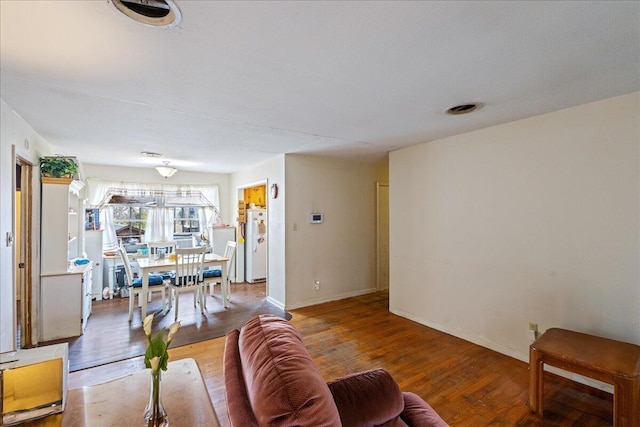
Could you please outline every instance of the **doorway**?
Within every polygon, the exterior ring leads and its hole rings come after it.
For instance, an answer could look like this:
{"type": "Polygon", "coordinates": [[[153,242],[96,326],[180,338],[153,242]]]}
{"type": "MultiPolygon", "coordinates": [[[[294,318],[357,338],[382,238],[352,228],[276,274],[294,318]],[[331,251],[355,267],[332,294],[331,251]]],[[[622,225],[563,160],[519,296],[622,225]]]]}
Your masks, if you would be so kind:
{"type": "Polygon", "coordinates": [[[376,266],[377,290],[389,289],[389,196],[389,183],[376,183],[376,266]]]}
{"type": "Polygon", "coordinates": [[[238,211],[237,216],[239,225],[238,230],[236,259],[237,263],[237,277],[239,282],[245,282],[260,286],[264,282],[266,296],[269,296],[268,279],[268,233],[269,235],[267,192],[267,180],[262,180],[237,188],[238,211]],[[255,257],[252,261],[247,259],[248,254],[255,256],[264,252],[264,274],[255,274],[260,270],[255,257]],[[262,209],[263,213],[254,221],[251,211],[258,211],[262,209]],[[254,281],[256,277],[264,277],[264,281],[260,279],[254,281]],[[251,274],[246,270],[251,268],[251,274]],[[248,237],[247,232],[253,235],[248,237]]]}
{"type": "Polygon", "coordinates": [[[15,268],[14,275],[16,319],[16,349],[34,347],[32,332],[32,309],[33,305],[32,280],[32,250],[31,246],[32,238],[32,164],[16,156],[15,175],[15,241],[14,252],[15,268]]]}

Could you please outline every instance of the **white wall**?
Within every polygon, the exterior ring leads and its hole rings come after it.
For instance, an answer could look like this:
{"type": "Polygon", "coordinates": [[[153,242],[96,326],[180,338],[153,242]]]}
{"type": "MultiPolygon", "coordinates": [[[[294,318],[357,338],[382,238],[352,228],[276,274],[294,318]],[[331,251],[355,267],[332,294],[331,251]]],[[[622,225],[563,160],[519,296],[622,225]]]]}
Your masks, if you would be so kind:
{"type": "Polygon", "coordinates": [[[83,178],[97,178],[106,180],[144,183],[167,184],[215,185],[219,185],[221,214],[225,223],[231,223],[235,215],[229,195],[229,187],[231,179],[231,174],[189,172],[180,170],[170,178],[166,179],[159,175],[152,165],[147,168],[141,168],[90,164],[82,163],[83,178]]]}
{"type": "Polygon", "coordinates": [[[391,276],[390,308],[393,312],[520,359],[528,360],[528,322],[538,323],[541,332],[551,327],[561,327],[640,344],[640,93],[635,93],[431,142],[390,153],[391,276]]]}
{"type": "Polygon", "coordinates": [[[15,192],[15,186],[14,175],[17,156],[34,165],[32,189],[33,201],[32,207],[34,214],[31,219],[33,256],[32,281],[33,288],[32,303],[33,321],[32,335],[35,341],[38,336],[37,314],[39,303],[39,278],[40,252],[39,248],[40,234],[40,188],[38,164],[38,160],[41,155],[51,155],[50,148],[46,142],[19,116],[4,101],[0,100],[0,235],[2,240],[0,244],[0,352],[15,350],[14,268],[15,264],[14,257],[14,246],[6,246],[6,234],[14,232],[15,192]]]}
{"type": "Polygon", "coordinates": [[[375,203],[376,181],[385,169],[376,164],[320,157],[290,154],[286,158],[287,201],[286,206],[286,306],[290,309],[376,291],[375,268],[375,203]],[[311,224],[308,217],[312,213],[321,213],[325,216],[323,224],[311,224]],[[320,291],[314,291],[314,282],[320,280],[320,291]]]}
{"type": "Polygon", "coordinates": [[[280,188],[278,198],[272,199],[267,191],[267,216],[268,220],[267,237],[267,272],[268,276],[267,295],[269,299],[280,306],[285,307],[285,229],[284,225],[285,217],[285,202],[288,190],[285,181],[284,155],[278,155],[271,159],[232,174],[230,189],[234,213],[234,225],[237,225],[237,209],[238,195],[237,189],[246,187],[255,182],[267,181],[267,190],[274,183],[280,188]]]}

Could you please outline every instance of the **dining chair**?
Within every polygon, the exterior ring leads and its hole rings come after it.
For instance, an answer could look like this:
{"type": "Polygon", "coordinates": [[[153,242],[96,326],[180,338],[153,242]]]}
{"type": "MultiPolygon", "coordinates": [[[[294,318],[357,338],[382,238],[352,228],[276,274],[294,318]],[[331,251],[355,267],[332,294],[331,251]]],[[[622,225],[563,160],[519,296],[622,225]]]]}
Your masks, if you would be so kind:
{"type": "Polygon", "coordinates": [[[191,291],[194,292],[194,308],[196,305],[196,295],[200,301],[201,314],[205,315],[204,283],[202,279],[203,265],[205,254],[208,248],[203,246],[192,248],[176,248],[175,272],[172,275],[169,286],[172,292],[170,298],[175,298],[175,321],[178,321],[179,299],[179,293],[191,291]]]}
{"type": "MultiPolygon", "coordinates": [[[[157,241],[153,242],[147,242],[148,249],[149,253],[149,257],[156,258],[156,259],[162,256],[169,257],[173,254],[175,254],[175,250],[177,246],[175,241],[157,241]]],[[[168,294],[169,294],[168,311],[172,310],[172,301],[169,287],[169,283],[172,272],[170,271],[159,271],[156,273],[162,275],[168,294]]]]}
{"type": "Polygon", "coordinates": [[[197,246],[197,241],[195,237],[196,236],[191,235],[187,237],[174,237],[174,241],[176,245],[177,248],[192,248],[197,246]]]}
{"type": "MultiPolygon", "coordinates": [[[[203,271],[203,279],[205,283],[204,287],[205,293],[208,286],[211,297],[213,294],[214,288],[217,283],[219,283],[223,286],[227,286],[226,290],[227,300],[230,300],[230,286],[231,276],[230,269],[235,257],[237,242],[233,241],[227,241],[224,253],[224,258],[227,258],[226,264],[227,270],[227,283],[222,285],[221,278],[221,270],[212,268],[203,271]]],[[[205,299],[205,309],[206,307],[206,297],[205,299]]]]}
{"type": "Polygon", "coordinates": [[[149,250],[149,256],[156,257],[163,256],[167,256],[175,252],[176,246],[176,241],[158,241],[154,242],[146,242],[149,250]]]}
{"type": "Polygon", "coordinates": [[[142,295],[142,278],[134,278],[131,265],[127,254],[124,248],[121,245],[117,250],[122,260],[125,271],[125,287],[127,287],[129,291],[129,322],[132,322],[134,302],[136,294],[140,300],[140,298],[146,298],[153,292],[162,291],[162,308],[164,312],[166,310],[165,297],[165,291],[166,287],[162,275],[152,274],[149,275],[148,291],[148,295],[142,295]]]}

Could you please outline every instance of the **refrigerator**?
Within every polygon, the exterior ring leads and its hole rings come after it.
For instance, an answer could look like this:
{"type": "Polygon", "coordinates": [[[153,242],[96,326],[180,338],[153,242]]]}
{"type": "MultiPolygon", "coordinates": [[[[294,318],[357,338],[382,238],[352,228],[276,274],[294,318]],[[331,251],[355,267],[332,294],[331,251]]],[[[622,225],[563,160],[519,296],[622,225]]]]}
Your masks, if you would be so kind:
{"type": "Polygon", "coordinates": [[[245,249],[245,280],[250,283],[262,282],[266,281],[267,267],[267,218],[266,209],[248,209],[246,212],[245,249]]]}

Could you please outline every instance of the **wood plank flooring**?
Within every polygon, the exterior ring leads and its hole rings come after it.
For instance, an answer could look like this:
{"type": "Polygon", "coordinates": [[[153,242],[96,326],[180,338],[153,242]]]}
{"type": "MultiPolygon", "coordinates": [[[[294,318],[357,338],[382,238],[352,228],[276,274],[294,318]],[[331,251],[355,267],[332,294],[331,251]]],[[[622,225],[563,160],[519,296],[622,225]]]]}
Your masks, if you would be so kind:
{"type": "MultiPolygon", "coordinates": [[[[531,413],[528,407],[528,367],[525,363],[394,315],[388,311],[388,292],[370,294],[291,311],[293,323],[300,331],[308,349],[325,379],[329,380],[357,371],[381,367],[389,371],[404,390],[417,393],[432,405],[451,426],[469,427],[486,426],[612,426],[612,395],[549,374],[545,382],[545,418],[541,419],[531,413]]],[[[222,365],[224,337],[170,349],[171,360],[190,357],[197,361],[222,427],[229,426],[226,410],[222,365]]],[[[140,357],[104,366],[72,373],[69,379],[69,388],[96,383],[141,369],[143,362],[140,357]]]]}

